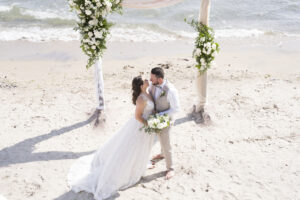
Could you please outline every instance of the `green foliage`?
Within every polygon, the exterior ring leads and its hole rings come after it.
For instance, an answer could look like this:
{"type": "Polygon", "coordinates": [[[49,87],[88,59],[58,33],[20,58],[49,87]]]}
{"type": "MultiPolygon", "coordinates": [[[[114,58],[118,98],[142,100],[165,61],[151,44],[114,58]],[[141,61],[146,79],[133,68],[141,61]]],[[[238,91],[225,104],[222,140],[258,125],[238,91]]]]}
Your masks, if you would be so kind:
{"type": "Polygon", "coordinates": [[[195,20],[193,20],[189,22],[185,19],[185,21],[189,24],[196,30],[198,34],[195,41],[195,48],[193,52],[193,56],[196,60],[196,66],[201,74],[208,70],[207,69],[211,67],[211,64],[219,51],[219,44],[214,41],[214,33],[213,29],[195,20]]]}
{"type": "Polygon", "coordinates": [[[110,32],[110,28],[114,25],[106,20],[107,15],[111,13],[116,12],[122,14],[122,9],[121,0],[69,0],[69,3],[71,10],[76,12],[78,17],[77,26],[73,29],[80,33],[81,43],[81,48],[85,54],[89,57],[87,63],[86,67],[87,69],[93,65],[103,54],[106,47],[106,43],[107,37],[110,32]]]}

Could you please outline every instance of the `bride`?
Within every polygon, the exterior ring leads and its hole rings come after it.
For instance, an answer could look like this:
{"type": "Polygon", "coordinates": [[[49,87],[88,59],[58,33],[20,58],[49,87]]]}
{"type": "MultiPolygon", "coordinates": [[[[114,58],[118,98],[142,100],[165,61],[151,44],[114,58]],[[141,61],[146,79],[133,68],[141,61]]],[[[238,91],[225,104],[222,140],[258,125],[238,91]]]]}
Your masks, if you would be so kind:
{"type": "Polygon", "coordinates": [[[132,85],[133,95],[132,99],[135,106],[135,116],[131,119],[116,133],[93,154],[79,158],[71,168],[68,175],[68,182],[72,190],[75,192],[85,191],[93,194],[96,200],[100,200],[105,199],[115,194],[118,190],[127,188],[137,183],[146,170],[149,159],[151,149],[154,143],[155,138],[154,134],[149,135],[140,128],[147,124],[146,120],[150,114],[153,114],[154,110],[154,104],[151,96],[147,91],[149,84],[148,80],[143,80],[140,76],[133,78],[132,85]]]}

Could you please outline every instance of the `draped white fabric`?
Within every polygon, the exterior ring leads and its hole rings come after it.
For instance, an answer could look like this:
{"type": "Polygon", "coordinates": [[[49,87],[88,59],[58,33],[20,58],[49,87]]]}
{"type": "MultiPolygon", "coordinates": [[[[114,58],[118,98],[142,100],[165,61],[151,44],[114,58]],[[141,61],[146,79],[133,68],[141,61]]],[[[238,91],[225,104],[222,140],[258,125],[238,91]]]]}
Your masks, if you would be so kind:
{"type": "Polygon", "coordinates": [[[104,85],[102,69],[102,58],[99,58],[94,65],[95,71],[96,90],[97,92],[97,100],[98,102],[97,109],[102,110],[104,110],[104,85]]]}
{"type": "Polygon", "coordinates": [[[181,2],[185,0],[123,0],[122,5],[124,6],[122,7],[133,8],[145,9],[154,8],[158,8],[170,6],[181,2]]]}
{"type": "MultiPolygon", "coordinates": [[[[118,190],[127,188],[137,183],[146,170],[150,155],[151,150],[155,140],[156,135],[146,133],[142,130],[143,124],[132,117],[126,124],[105,143],[93,154],[82,157],[75,161],[70,170],[68,176],[68,183],[74,192],[86,191],[93,194],[96,200],[103,200],[115,194],[118,190]]],[[[146,100],[147,103],[143,112],[143,118],[146,119],[153,113],[154,103],[145,96],[141,96],[146,100]]]]}

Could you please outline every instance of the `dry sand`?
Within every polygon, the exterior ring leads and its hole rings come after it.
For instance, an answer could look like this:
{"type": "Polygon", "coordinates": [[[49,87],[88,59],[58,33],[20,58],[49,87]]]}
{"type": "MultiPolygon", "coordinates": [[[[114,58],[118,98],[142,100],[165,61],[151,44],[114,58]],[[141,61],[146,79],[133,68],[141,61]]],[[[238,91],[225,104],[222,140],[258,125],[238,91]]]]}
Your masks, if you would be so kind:
{"type": "MultiPolygon", "coordinates": [[[[222,49],[215,64],[208,74],[208,100],[206,109],[212,120],[211,125],[198,125],[188,117],[193,105],[198,101],[195,86],[197,71],[193,66],[194,62],[190,55],[193,47],[191,43],[182,41],[158,43],[110,43],[104,58],[104,72],[106,107],[106,123],[94,129],[89,117],[95,106],[95,92],[93,74],[93,69],[85,70],[85,57],[81,54],[78,42],[61,42],[33,43],[22,41],[0,43],[0,189],[0,193],[8,200],[92,200],[92,195],[85,193],[76,194],[70,191],[67,185],[67,173],[74,160],[95,150],[117,131],[133,115],[134,107],[131,102],[131,81],[134,76],[143,74],[148,78],[150,69],[157,66],[164,66],[167,77],[179,90],[182,111],[177,114],[172,136],[176,176],[168,181],[164,180],[165,161],[159,162],[155,169],[147,171],[145,177],[135,186],[120,192],[113,199],[127,200],[132,199],[179,199],[209,199],[216,200],[225,199],[300,200],[300,56],[299,38],[277,38],[270,37],[259,39],[224,39],[220,41],[222,49]]],[[[153,150],[154,155],[159,149],[158,143],[153,150]]]]}

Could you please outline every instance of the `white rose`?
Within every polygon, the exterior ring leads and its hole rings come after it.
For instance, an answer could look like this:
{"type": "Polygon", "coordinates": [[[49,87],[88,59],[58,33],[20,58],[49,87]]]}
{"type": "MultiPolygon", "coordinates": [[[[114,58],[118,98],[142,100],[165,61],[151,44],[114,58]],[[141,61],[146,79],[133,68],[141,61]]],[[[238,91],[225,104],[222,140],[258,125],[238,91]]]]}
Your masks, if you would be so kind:
{"type": "Polygon", "coordinates": [[[152,120],[148,120],[148,126],[151,128],[153,128],[153,121],[152,120]]]}
{"type": "Polygon", "coordinates": [[[197,56],[200,56],[201,55],[201,51],[198,47],[195,52],[196,57],[197,56]]]}
{"type": "Polygon", "coordinates": [[[207,48],[207,52],[209,55],[212,51],[210,47],[207,48]]]}
{"type": "Polygon", "coordinates": [[[97,31],[94,31],[94,34],[96,38],[101,38],[102,36],[101,32],[97,31]]]}
{"type": "Polygon", "coordinates": [[[207,51],[207,55],[211,54],[211,50],[210,47],[207,51]]]}
{"type": "Polygon", "coordinates": [[[163,123],[162,125],[161,123],[157,125],[158,130],[159,129],[163,129],[164,128],[163,123]]]}
{"type": "Polygon", "coordinates": [[[91,26],[95,24],[94,23],[93,20],[90,20],[89,22],[89,26],[90,24],[91,26]]]}
{"type": "Polygon", "coordinates": [[[98,7],[102,7],[102,4],[99,2],[97,2],[96,5],[98,7]]]}
{"type": "Polygon", "coordinates": [[[96,48],[95,44],[94,46],[93,44],[92,49],[95,50],[96,48]]]}
{"type": "Polygon", "coordinates": [[[91,32],[88,33],[89,37],[93,37],[93,33],[91,32]]]}
{"type": "Polygon", "coordinates": [[[157,119],[153,119],[153,122],[154,126],[158,126],[157,125],[160,121],[157,119]]]}
{"type": "Polygon", "coordinates": [[[87,10],[84,12],[88,15],[91,15],[93,13],[89,10],[87,10]]]}
{"type": "Polygon", "coordinates": [[[111,8],[112,4],[108,1],[104,1],[104,2],[106,6],[107,11],[109,12],[111,8]]]}
{"type": "Polygon", "coordinates": [[[163,124],[162,122],[162,127],[165,128],[167,127],[167,123],[165,121],[163,124]]]}

